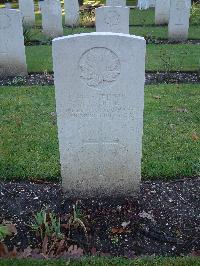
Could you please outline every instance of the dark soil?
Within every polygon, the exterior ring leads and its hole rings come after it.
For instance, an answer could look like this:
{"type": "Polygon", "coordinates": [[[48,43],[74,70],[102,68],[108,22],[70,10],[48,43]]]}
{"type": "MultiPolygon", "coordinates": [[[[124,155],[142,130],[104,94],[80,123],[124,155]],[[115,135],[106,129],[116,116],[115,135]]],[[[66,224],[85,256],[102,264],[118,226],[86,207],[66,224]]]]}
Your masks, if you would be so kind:
{"type": "MultiPolygon", "coordinates": [[[[187,254],[199,250],[200,244],[200,178],[195,179],[187,179],[166,183],[159,181],[143,182],[141,185],[141,190],[137,198],[130,198],[118,199],[114,198],[104,199],[79,199],[78,205],[88,232],[88,243],[82,230],[73,230],[71,238],[76,243],[88,253],[93,248],[100,252],[131,257],[138,255],[176,255],[187,254]]],[[[72,206],[76,200],[67,199],[64,195],[59,184],[43,183],[39,184],[33,183],[12,183],[0,182],[0,218],[15,223],[17,227],[18,234],[10,239],[5,240],[7,244],[23,248],[29,245],[33,245],[36,241],[33,233],[27,225],[33,222],[33,214],[41,210],[42,207],[47,206],[61,217],[69,217],[66,215],[72,213],[72,206]]]]}
{"type": "MultiPolygon", "coordinates": [[[[150,35],[145,37],[147,44],[189,44],[200,45],[200,40],[196,39],[187,40],[183,41],[176,41],[165,39],[157,39],[150,35]]],[[[48,41],[44,41],[36,40],[26,41],[28,42],[24,44],[27,46],[31,46],[44,45],[52,45],[52,42],[50,38],[48,41]]],[[[73,35],[73,32],[72,33],[73,35]]]]}
{"type": "MultiPolygon", "coordinates": [[[[197,72],[146,72],[146,79],[145,84],[170,83],[200,83],[200,74],[197,72]]],[[[34,85],[54,85],[54,78],[52,73],[36,73],[34,74],[30,74],[26,77],[16,77],[0,78],[0,86],[18,86],[29,85],[27,86],[34,85]]]]}
{"type": "Polygon", "coordinates": [[[148,37],[149,36],[145,37],[147,44],[173,44],[171,45],[176,44],[189,44],[200,45],[200,40],[194,39],[182,41],[178,41],[165,39],[153,39],[150,35],[149,39],[148,37]]]}

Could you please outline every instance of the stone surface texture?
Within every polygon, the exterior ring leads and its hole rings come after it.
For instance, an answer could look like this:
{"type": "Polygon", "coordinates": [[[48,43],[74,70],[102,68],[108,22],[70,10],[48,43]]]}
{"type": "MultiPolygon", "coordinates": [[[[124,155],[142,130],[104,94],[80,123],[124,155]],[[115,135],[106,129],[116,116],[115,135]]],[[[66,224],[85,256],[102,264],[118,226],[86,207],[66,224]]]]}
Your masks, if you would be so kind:
{"type": "Polygon", "coordinates": [[[34,4],[34,1],[32,0],[19,0],[19,8],[22,14],[23,24],[26,26],[34,26],[35,22],[34,4]]]}
{"type": "Polygon", "coordinates": [[[65,25],[72,27],[80,25],[79,24],[79,4],[78,0],[66,0],[64,1],[65,15],[65,25]]]}
{"type": "Polygon", "coordinates": [[[149,2],[149,6],[151,7],[155,7],[156,1],[157,0],[148,0],[149,2]]]}
{"type": "Polygon", "coordinates": [[[0,11],[0,77],[17,76],[22,76],[27,75],[27,71],[24,41],[21,14],[19,10],[3,8],[0,11]]]}
{"type": "Polygon", "coordinates": [[[47,36],[51,38],[59,37],[63,35],[62,17],[62,13],[61,4],[59,0],[45,0],[40,2],[40,6],[42,14],[42,23],[43,33],[47,36]]]}
{"type": "Polygon", "coordinates": [[[125,7],[126,5],[126,0],[106,0],[106,5],[109,6],[121,6],[125,7]]]}
{"type": "Polygon", "coordinates": [[[170,14],[170,18],[168,27],[168,31],[169,39],[174,40],[186,40],[188,37],[189,24],[190,10],[188,1],[184,0],[171,0],[170,14]]]}
{"type": "Polygon", "coordinates": [[[95,9],[96,25],[96,31],[99,32],[108,32],[123,33],[128,34],[129,32],[129,15],[130,9],[127,7],[116,7],[104,6],[106,7],[102,7],[95,9]]]}
{"type": "Polygon", "coordinates": [[[170,0],[156,0],[155,11],[155,24],[158,25],[162,25],[167,24],[169,23],[170,7],[170,0]]]}
{"type": "Polygon", "coordinates": [[[53,40],[53,59],[56,94],[56,107],[60,155],[62,182],[64,190],[69,197],[122,196],[133,196],[138,190],[140,185],[141,171],[144,95],[145,67],[145,57],[146,43],[143,38],[125,34],[109,33],[89,33],[58,38],[53,40]]]}

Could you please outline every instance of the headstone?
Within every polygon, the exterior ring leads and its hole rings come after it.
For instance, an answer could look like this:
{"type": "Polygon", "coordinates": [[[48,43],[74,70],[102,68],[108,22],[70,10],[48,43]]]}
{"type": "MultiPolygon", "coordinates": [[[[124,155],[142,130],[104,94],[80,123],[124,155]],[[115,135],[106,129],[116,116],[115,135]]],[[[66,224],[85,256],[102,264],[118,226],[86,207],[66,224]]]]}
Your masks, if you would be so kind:
{"type": "Polygon", "coordinates": [[[40,2],[40,6],[42,14],[42,23],[43,33],[47,36],[51,38],[60,37],[58,36],[63,36],[62,16],[62,13],[61,4],[59,0],[45,0],[40,2]]]}
{"type": "Polygon", "coordinates": [[[169,39],[176,40],[185,40],[188,38],[189,20],[190,15],[190,11],[188,7],[187,2],[186,0],[171,0],[170,14],[170,18],[168,28],[169,39]]]}
{"type": "Polygon", "coordinates": [[[149,6],[151,7],[155,7],[156,1],[157,0],[149,0],[149,6]]]}
{"type": "Polygon", "coordinates": [[[121,6],[125,7],[126,5],[126,0],[106,0],[106,5],[109,6],[121,6]]]}
{"type": "Polygon", "coordinates": [[[41,13],[41,6],[44,0],[39,0],[38,3],[38,9],[41,13]]]}
{"type": "Polygon", "coordinates": [[[34,26],[35,22],[34,4],[34,1],[32,0],[19,0],[19,8],[22,14],[23,20],[23,24],[26,26],[34,26]]]}
{"type": "Polygon", "coordinates": [[[138,0],[138,4],[137,7],[141,10],[145,9],[143,10],[145,10],[149,8],[150,7],[149,2],[149,0],[138,0]]]}
{"type": "Polygon", "coordinates": [[[156,0],[155,13],[155,24],[157,25],[161,25],[168,24],[169,20],[170,10],[170,0],[156,0]]]}
{"type": "Polygon", "coordinates": [[[116,33],[104,33],[91,33],[69,36],[53,40],[53,58],[56,95],[56,101],[61,169],[63,187],[68,196],[83,197],[108,196],[132,196],[139,188],[141,176],[141,165],[144,97],[145,65],[145,40],[141,37],[116,33]]]}
{"type": "Polygon", "coordinates": [[[189,13],[191,11],[192,3],[192,1],[190,0],[186,0],[186,4],[189,10],[189,13]]]}
{"type": "Polygon", "coordinates": [[[22,76],[27,75],[27,71],[25,51],[23,32],[21,14],[18,10],[2,8],[0,11],[0,77],[15,76],[22,76]]]}
{"type": "Polygon", "coordinates": [[[96,31],[99,32],[108,32],[125,33],[129,34],[129,11],[130,11],[128,7],[115,7],[106,6],[95,9],[96,25],[96,31]]]}
{"type": "Polygon", "coordinates": [[[11,9],[12,8],[12,4],[8,2],[5,3],[5,8],[11,9]]]}
{"type": "Polygon", "coordinates": [[[66,0],[64,1],[65,15],[65,25],[72,27],[80,25],[79,24],[79,4],[78,0],[66,0]]]}

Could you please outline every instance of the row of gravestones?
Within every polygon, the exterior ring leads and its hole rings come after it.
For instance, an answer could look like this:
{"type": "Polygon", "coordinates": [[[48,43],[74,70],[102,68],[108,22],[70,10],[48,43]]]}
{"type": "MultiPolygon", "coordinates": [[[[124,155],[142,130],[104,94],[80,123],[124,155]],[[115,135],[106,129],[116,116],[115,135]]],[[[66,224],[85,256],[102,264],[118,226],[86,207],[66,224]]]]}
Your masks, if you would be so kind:
{"type": "MultiPolygon", "coordinates": [[[[184,40],[188,38],[189,21],[191,4],[191,0],[157,0],[148,2],[153,6],[155,5],[155,24],[161,25],[164,24],[168,24],[168,31],[169,39],[176,40],[184,40]]],[[[107,0],[105,5],[113,7],[107,8],[103,7],[96,10],[96,25],[97,31],[107,31],[129,33],[129,11],[127,6],[125,10],[126,0],[107,0]],[[115,6],[120,6],[125,8],[118,8],[115,6]]],[[[42,13],[42,21],[43,33],[47,36],[53,38],[63,35],[62,16],[62,12],[60,0],[44,0],[38,2],[42,13]]],[[[79,22],[79,7],[78,0],[65,0],[65,24],[69,26],[77,26],[79,22]]],[[[19,0],[19,7],[21,11],[25,25],[34,25],[35,21],[34,8],[33,0],[19,0]]]]}
{"type": "MultiPolygon", "coordinates": [[[[40,11],[41,11],[42,15],[42,24],[43,30],[46,35],[50,37],[55,37],[59,35],[62,35],[63,31],[62,24],[62,11],[61,4],[60,0],[40,0],[38,3],[40,11]]],[[[78,25],[79,19],[79,5],[78,0],[66,0],[64,1],[65,13],[65,24],[68,26],[74,26],[78,25]]],[[[19,0],[19,9],[21,12],[24,26],[31,27],[35,25],[34,0],[19,0]]],[[[4,4],[6,8],[11,8],[11,6],[9,2],[8,4],[4,4]]]]}
{"type": "Polygon", "coordinates": [[[188,37],[189,23],[191,4],[191,0],[156,0],[155,11],[155,24],[160,25],[168,24],[168,30],[169,38],[175,40],[186,40],[188,37]]]}
{"type": "MultiPolygon", "coordinates": [[[[155,20],[156,24],[164,24],[168,23],[168,33],[169,39],[174,40],[185,40],[188,38],[189,22],[191,4],[191,0],[156,0],[155,11],[155,20]]],[[[114,7],[101,7],[96,9],[96,31],[116,32],[129,33],[129,8],[124,6],[118,7],[120,6],[114,7]]]]}
{"type": "Polygon", "coordinates": [[[155,7],[155,1],[157,0],[138,0],[137,8],[138,7],[140,9],[145,9],[145,10],[151,7],[155,7]]]}

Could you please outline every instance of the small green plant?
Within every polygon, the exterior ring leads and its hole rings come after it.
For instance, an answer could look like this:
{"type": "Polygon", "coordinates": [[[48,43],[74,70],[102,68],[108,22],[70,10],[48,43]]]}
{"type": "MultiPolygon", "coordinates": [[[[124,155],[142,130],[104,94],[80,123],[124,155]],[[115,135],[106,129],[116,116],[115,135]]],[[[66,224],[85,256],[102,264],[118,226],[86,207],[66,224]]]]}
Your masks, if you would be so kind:
{"type": "Polygon", "coordinates": [[[86,227],[83,221],[84,217],[82,213],[81,214],[81,210],[78,207],[78,200],[73,207],[73,213],[70,218],[69,221],[69,234],[70,236],[70,231],[71,227],[74,227],[76,229],[79,227],[81,227],[83,230],[85,234],[86,239],[88,239],[88,236],[86,227]]]}
{"type": "Polygon", "coordinates": [[[36,214],[34,217],[34,222],[30,225],[32,229],[33,230],[35,231],[37,235],[39,235],[42,240],[43,238],[44,240],[45,236],[51,237],[56,236],[56,238],[60,239],[63,237],[61,233],[61,231],[60,218],[57,218],[55,214],[50,212],[46,209],[42,209],[40,212],[36,213],[36,214]]]}
{"type": "Polygon", "coordinates": [[[151,34],[146,34],[144,37],[148,44],[149,43],[156,43],[156,41],[157,41],[155,36],[151,34]]]}
{"type": "Polygon", "coordinates": [[[5,225],[0,224],[0,241],[2,241],[5,237],[10,235],[10,232],[7,226],[5,225]]]}
{"type": "Polygon", "coordinates": [[[17,232],[15,225],[14,225],[10,223],[6,224],[2,223],[1,225],[0,223],[0,241],[2,241],[8,236],[13,235],[11,234],[16,234],[17,232]]]}
{"type": "Polygon", "coordinates": [[[33,32],[30,27],[26,26],[23,27],[24,42],[25,47],[26,45],[30,45],[32,40],[32,37],[36,34],[34,33],[33,32]]]}
{"type": "Polygon", "coordinates": [[[21,76],[17,76],[13,78],[10,84],[10,85],[19,86],[24,85],[26,78],[21,76]]]}

